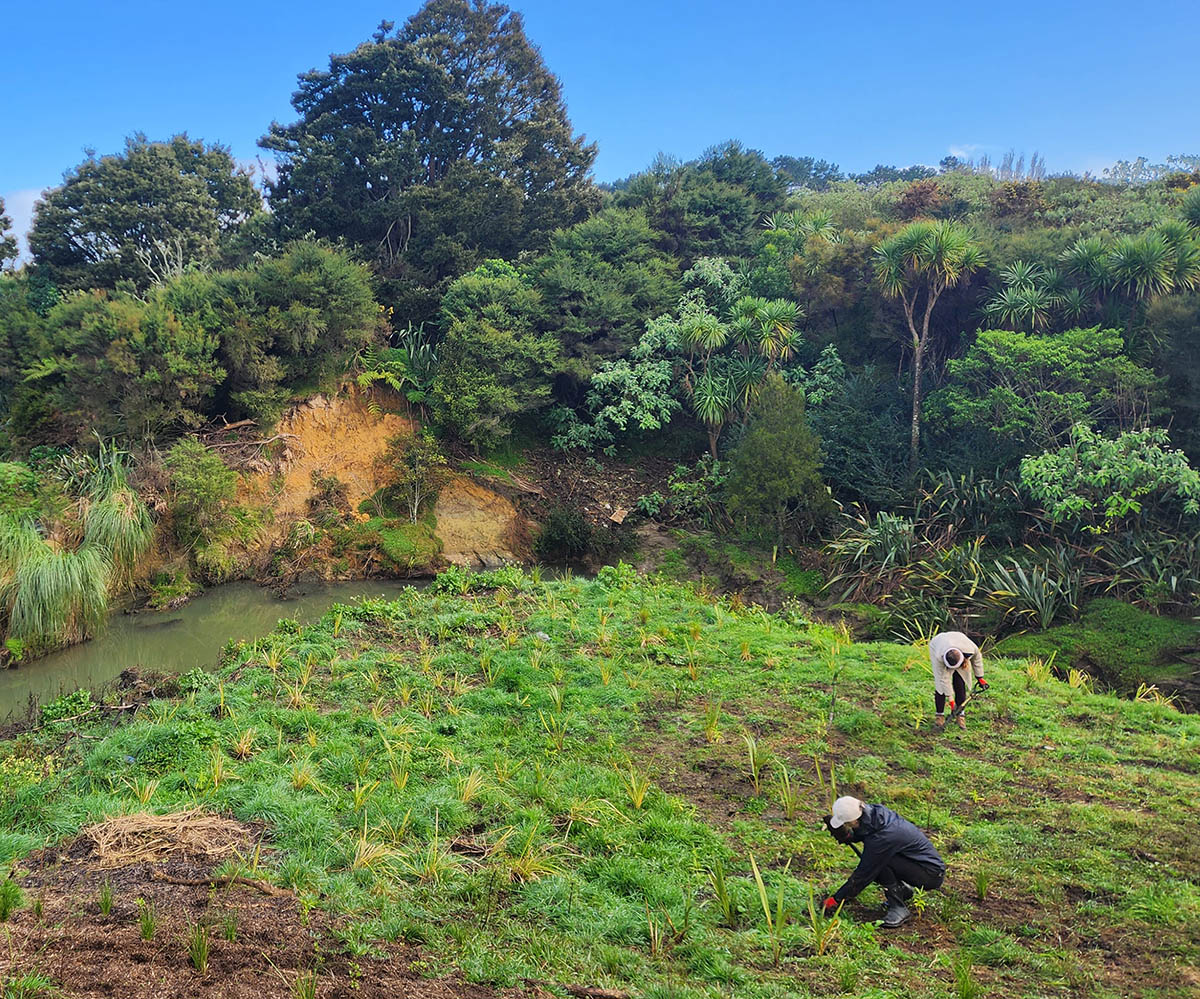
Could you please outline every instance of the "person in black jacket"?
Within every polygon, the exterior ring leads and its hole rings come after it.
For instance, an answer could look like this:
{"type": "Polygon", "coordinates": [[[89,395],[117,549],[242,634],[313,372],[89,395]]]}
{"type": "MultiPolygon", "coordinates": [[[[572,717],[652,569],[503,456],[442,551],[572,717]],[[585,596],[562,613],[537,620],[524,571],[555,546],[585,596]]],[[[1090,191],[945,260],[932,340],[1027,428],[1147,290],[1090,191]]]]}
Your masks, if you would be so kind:
{"type": "Polygon", "coordinates": [[[842,796],[833,803],[832,815],[825,820],[832,836],[843,844],[862,843],[859,863],[846,882],[824,901],[824,915],[833,916],[843,902],[853,899],[870,883],[878,883],[884,890],[887,906],[882,925],[888,928],[898,927],[912,915],[905,904],[912,898],[913,888],[940,889],[945,877],[945,864],[933,845],[919,828],[882,804],[866,804],[854,797],[842,796]]]}

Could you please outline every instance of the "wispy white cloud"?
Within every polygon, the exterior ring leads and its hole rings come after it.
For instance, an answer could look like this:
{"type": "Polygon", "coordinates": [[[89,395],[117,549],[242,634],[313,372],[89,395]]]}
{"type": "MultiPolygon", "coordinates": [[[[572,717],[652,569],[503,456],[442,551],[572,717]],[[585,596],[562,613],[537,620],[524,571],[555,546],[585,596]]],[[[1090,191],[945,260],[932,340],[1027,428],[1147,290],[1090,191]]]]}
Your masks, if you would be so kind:
{"type": "Polygon", "coordinates": [[[976,143],[963,143],[959,144],[951,144],[946,151],[951,155],[963,159],[973,158],[977,153],[985,151],[988,147],[984,144],[976,143]]]}
{"type": "Polygon", "coordinates": [[[0,192],[5,204],[5,213],[12,219],[14,232],[18,240],[19,254],[18,263],[29,260],[27,236],[32,224],[34,204],[42,194],[43,188],[35,188],[0,192]]]}

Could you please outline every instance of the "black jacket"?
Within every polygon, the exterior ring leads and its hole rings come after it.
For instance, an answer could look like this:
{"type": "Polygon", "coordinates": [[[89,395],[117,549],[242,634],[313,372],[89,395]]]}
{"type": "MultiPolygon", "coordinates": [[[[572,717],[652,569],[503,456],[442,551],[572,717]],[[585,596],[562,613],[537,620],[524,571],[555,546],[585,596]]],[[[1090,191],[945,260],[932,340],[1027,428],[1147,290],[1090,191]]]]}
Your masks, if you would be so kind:
{"type": "Polygon", "coordinates": [[[859,864],[846,882],[833,896],[838,903],[854,898],[868,885],[873,882],[878,874],[893,858],[900,856],[911,862],[944,875],[945,864],[933,845],[920,829],[887,807],[879,804],[864,804],[859,825],[854,831],[851,841],[863,844],[862,855],[859,864]]]}

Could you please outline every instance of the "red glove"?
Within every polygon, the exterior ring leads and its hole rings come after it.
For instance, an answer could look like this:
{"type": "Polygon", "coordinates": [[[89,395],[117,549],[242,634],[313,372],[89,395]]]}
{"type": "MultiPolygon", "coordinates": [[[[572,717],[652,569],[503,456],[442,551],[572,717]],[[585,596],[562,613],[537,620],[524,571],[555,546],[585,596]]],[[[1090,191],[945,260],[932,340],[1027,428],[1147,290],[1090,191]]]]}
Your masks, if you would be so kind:
{"type": "Polygon", "coordinates": [[[834,916],[839,905],[833,896],[828,896],[823,905],[823,913],[827,918],[834,916]]]}
{"type": "Polygon", "coordinates": [[[976,685],[982,690],[986,691],[989,686],[986,680],[982,677],[977,677],[975,681],[976,685]]]}

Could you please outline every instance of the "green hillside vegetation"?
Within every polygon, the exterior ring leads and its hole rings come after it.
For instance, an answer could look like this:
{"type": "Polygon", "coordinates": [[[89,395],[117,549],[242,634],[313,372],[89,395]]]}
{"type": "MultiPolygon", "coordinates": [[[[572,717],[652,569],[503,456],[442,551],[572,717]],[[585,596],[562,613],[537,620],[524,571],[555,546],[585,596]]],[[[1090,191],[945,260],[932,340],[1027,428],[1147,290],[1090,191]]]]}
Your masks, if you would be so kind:
{"type": "Polygon", "coordinates": [[[196,806],[267,826],[269,851],[227,864],[225,870],[266,879],[345,919],[337,946],[364,955],[380,940],[420,941],[429,974],[458,966],[474,982],[579,982],[654,997],[835,995],[890,996],[1192,996],[1200,960],[1195,803],[1200,797],[1200,720],[1155,699],[1133,701],[1091,692],[1082,677],[1061,683],[1039,660],[989,659],[992,690],[968,704],[966,732],[931,733],[929,663],[923,648],[883,643],[851,644],[843,633],[638,575],[622,564],[590,580],[545,581],[510,568],[488,574],[444,573],[431,591],[337,608],[309,629],[288,624],[256,643],[230,647],[218,672],[185,675],[178,697],[152,700],[131,713],[99,711],[84,695],[45,707],[42,724],[0,748],[0,860],[17,865],[31,849],[71,838],[86,822],[147,807],[159,813],[196,806]],[[812,919],[809,906],[839,884],[855,859],[819,827],[836,792],[885,803],[926,828],[950,866],[946,888],[917,898],[918,920],[886,936],[872,925],[874,888],[830,924],[812,919]]]}

